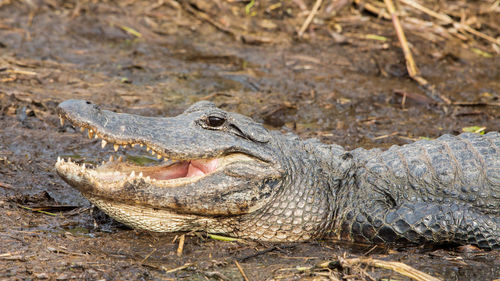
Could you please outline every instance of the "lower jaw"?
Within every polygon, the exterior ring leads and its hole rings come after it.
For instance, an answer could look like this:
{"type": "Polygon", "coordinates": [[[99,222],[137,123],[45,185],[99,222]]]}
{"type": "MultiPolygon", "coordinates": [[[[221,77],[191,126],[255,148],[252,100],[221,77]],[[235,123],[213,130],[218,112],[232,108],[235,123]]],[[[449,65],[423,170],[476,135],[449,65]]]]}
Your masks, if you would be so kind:
{"type": "Polygon", "coordinates": [[[255,219],[265,220],[265,218],[260,216],[255,217],[247,214],[244,218],[240,217],[227,217],[227,218],[178,213],[171,210],[161,209],[151,207],[137,204],[130,204],[103,198],[83,193],[88,200],[114,219],[133,228],[138,229],[155,232],[184,232],[199,231],[226,235],[234,237],[264,241],[275,242],[293,242],[306,241],[315,238],[304,232],[299,233],[292,231],[293,227],[287,231],[282,229],[274,231],[264,225],[274,223],[270,221],[266,221],[260,228],[256,224],[255,219]]]}
{"type": "Polygon", "coordinates": [[[211,233],[221,234],[233,237],[273,242],[291,242],[306,241],[310,239],[310,235],[298,234],[294,234],[290,232],[281,233],[266,229],[260,232],[254,221],[247,223],[239,219],[228,218],[224,219],[220,217],[215,218],[207,216],[180,214],[167,210],[159,209],[138,205],[125,204],[86,195],[90,202],[98,207],[111,217],[116,220],[135,229],[139,229],[154,232],[186,232],[199,231],[211,233]]]}
{"type": "Polygon", "coordinates": [[[215,219],[211,217],[207,217],[188,214],[179,214],[172,211],[133,204],[128,204],[105,199],[90,195],[84,194],[88,200],[107,214],[114,219],[124,224],[136,229],[140,229],[155,232],[167,232],[190,231],[204,231],[214,233],[229,233],[231,230],[226,227],[219,227],[220,223],[215,219]]]}

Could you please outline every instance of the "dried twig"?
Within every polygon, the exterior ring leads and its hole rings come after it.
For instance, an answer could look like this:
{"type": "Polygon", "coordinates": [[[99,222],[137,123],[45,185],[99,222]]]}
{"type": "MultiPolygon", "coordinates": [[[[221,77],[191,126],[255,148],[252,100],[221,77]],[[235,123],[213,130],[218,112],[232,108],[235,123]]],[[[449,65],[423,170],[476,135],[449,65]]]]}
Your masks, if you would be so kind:
{"type": "Polygon", "coordinates": [[[354,0],[355,3],[363,9],[371,13],[375,14],[379,17],[389,20],[391,19],[390,15],[388,15],[385,9],[380,9],[373,5],[362,0],[354,0]]]}
{"type": "Polygon", "coordinates": [[[168,270],[164,267],[161,268],[166,271],[164,272],[166,273],[171,273],[186,269],[187,268],[193,265],[192,263],[187,263],[179,267],[168,270]]]}
{"type": "Polygon", "coordinates": [[[177,251],[177,255],[178,257],[182,256],[184,246],[185,238],[185,234],[182,234],[179,239],[179,242],[177,251]]]}
{"type": "Polygon", "coordinates": [[[280,247],[275,246],[262,250],[252,254],[240,257],[239,257],[236,259],[242,262],[248,259],[268,253],[276,250],[280,251],[284,249],[297,247],[295,246],[297,245],[284,245],[280,247]]]}
{"type": "Polygon", "coordinates": [[[378,140],[382,139],[387,138],[398,135],[400,133],[398,132],[393,132],[393,133],[380,136],[372,138],[374,139],[372,140],[378,140]]]}
{"type": "Polygon", "coordinates": [[[4,182],[0,182],[0,186],[1,188],[10,189],[16,189],[11,185],[9,184],[4,182]]]}
{"type": "Polygon", "coordinates": [[[316,0],[316,1],[308,16],[304,22],[298,33],[299,38],[301,38],[313,19],[320,7],[322,2],[322,0],[316,0]]]}
{"type": "Polygon", "coordinates": [[[236,265],[241,274],[245,281],[249,281],[249,280],[240,264],[239,264],[237,260],[234,260],[234,262],[236,265]]]}
{"type": "Polygon", "coordinates": [[[155,248],[150,252],[150,253],[146,255],[144,259],[140,262],[140,264],[144,264],[147,259],[155,252],[158,250],[155,248]]]}

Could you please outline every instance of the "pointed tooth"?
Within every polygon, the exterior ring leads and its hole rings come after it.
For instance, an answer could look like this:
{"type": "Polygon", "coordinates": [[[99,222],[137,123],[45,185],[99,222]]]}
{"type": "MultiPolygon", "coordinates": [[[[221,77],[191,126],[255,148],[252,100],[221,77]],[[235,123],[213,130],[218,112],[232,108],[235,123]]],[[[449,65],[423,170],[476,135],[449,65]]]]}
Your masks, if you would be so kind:
{"type": "Polygon", "coordinates": [[[155,153],[152,149],[151,154],[154,155],[155,155],[155,153]]]}
{"type": "Polygon", "coordinates": [[[139,177],[143,177],[143,172],[140,172],[139,175],[139,177]]]}
{"type": "Polygon", "coordinates": [[[105,165],[105,161],[102,161],[102,165],[105,165]]]}
{"type": "Polygon", "coordinates": [[[98,139],[99,137],[97,134],[97,132],[94,137],[94,139],[98,139]]]}
{"type": "Polygon", "coordinates": [[[121,156],[119,156],[118,161],[121,162],[123,161],[123,157],[121,156]]]}
{"type": "Polygon", "coordinates": [[[61,159],[58,155],[57,162],[60,162],[61,160],[61,159]]]}
{"type": "Polygon", "coordinates": [[[146,145],[146,149],[148,152],[151,148],[147,146],[146,145]]]}
{"type": "Polygon", "coordinates": [[[135,171],[132,171],[130,175],[129,174],[129,178],[134,178],[135,176],[135,171]]]}
{"type": "Polygon", "coordinates": [[[68,162],[71,163],[71,159],[72,158],[68,157],[68,162]]]}
{"type": "Polygon", "coordinates": [[[126,143],[125,145],[122,145],[123,149],[126,149],[127,147],[126,143]]]}
{"type": "Polygon", "coordinates": [[[162,157],[159,153],[157,156],[157,159],[161,159],[162,157]]]}
{"type": "Polygon", "coordinates": [[[109,158],[109,162],[110,162],[114,161],[114,157],[111,155],[109,158]]]}
{"type": "Polygon", "coordinates": [[[85,170],[86,166],[85,163],[83,163],[82,168],[82,170],[85,170]]]}
{"type": "Polygon", "coordinates": [[[88,135],[89,139],[92,139],[94,135],[94,131],[92,129],[88,129],[88,135]]]}
{"type": "Polygon", "coordinates": [[[132,148],[135,147],[136,144],[134,143],[132,144],[131,145],[132,148]]]}
{"type": "Polygon", "coordinates": [[[139,144],[141,148],[142,147],[145,146],[141,143],[139,144]]]}
{"type": "Polygon", "coordinates": [[[104,148],[105,148],[105,147],[107,143],[108,142],[103,139],[101,143],[101,147],[104,148]]]}
{"type": "Polygon", "coordinates": [[[118,151],[119,147],[119,145],[115,144],[114,143],[114,148],[115,152],[118,151]]]}
{"type": "Polygon", "coordinates": [[[149,176],[146,176],[145,179],[149,181],[151,180],[149,176]]]}
{"type": "Polygon", "coordinates": [[[64,118],[60,117],[59,118],[61,127],[62,126],[64,126],[64,118]]]}

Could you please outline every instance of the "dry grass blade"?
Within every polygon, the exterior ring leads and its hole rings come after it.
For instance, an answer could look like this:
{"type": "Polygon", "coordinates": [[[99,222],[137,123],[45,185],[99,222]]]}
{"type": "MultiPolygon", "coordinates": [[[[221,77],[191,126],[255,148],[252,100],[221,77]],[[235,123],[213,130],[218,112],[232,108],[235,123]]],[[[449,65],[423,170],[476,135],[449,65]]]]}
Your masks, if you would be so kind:
{"type": "Polygon", "coordinates": [[[351,267],[357,264],[363,264],[369,266],[387,269],[394,271],[405,276],[413,279],[419,281],[439,281],[442,279],[439,279],[416,269],[407,265],[403,263],[397,262],[387,261],[372,259],[368,259],[355,258],[351,259],[340,260],[342,266],[351,267]]]}
{"type": "Polygon", "coordinates": [[[19,207],[33,212],[36,212],[44,214],[51,216],[57,216],[57,214],[41,210],[37,210],[20,204],[18,204],[19,207]]]}
{"type": "Polygon", "coordinates": [[[419,75],[419,71],[414,61],[403,29],[400,23],[399,18],[396,14],[396,11],[392,0],[384,0],[385,3],[392,18],[393,23],[405,57],[407,64],[408,73],[412,77],[419,75]]]}
{"type": "Polygon", "coordinates": [[[219,30],[234,37],[236,39],[248,44],[261,44],[272,43],[276,41],[269,36],[264,35],[252,34],[238,30],[239,29],[229,26],[231,25],[227,26],[215,19],[213,15],[204,12],[191,7],[187,0],[183,2],[179,1],[183,4],[182,7],[188,12],[197,18],[210,24],[219,30]]]}
{"type": "Polygon", "coordinates": [[[474,29],[468,25],[454,21],[451,17],[445,14],[435,12],[418,3],[413,0],[399,0],[403,3],[429,15],[442,21],[446,24],[452,23],[455,28],[464,30],[476,36],[495,44],[500,45],[500,39],[496,39],[474,29]]]}
{"type": "Polygon", "coordinates": [[[410,48],[403,29],[399,20],[394,4],[391,0],[384,0],[387,8],[391,16],[396,33],[405,57],[408,72],[409,76],[427,90],[430,97],[437,101],[442,101],[447,104],[451,104],[451,101],[446,97],[438,93],[434,86],[429,83],[426,79],[421,76],[413,58],[410,48]]]}
{"type": "Polygon", "coordinates": [[[412,0],[399,0],[403,3],[414,8],[423,12],[437,19],[441,20],[445,24],[449,24],[453,22],[452,18],[445,14],[438,13],[412,0]]]}

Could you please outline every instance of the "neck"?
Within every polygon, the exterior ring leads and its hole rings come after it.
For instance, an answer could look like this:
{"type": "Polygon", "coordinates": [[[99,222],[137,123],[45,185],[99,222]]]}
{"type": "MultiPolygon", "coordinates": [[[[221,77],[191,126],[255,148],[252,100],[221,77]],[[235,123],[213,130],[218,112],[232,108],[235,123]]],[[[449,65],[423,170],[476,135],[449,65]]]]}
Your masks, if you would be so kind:
{"type": "Polygon", "coordinates": [[[277,139],[275,145],[282,151],[280,161],[285,171],[284,176],[275,188],[277,190],[273,197],[264,207],[257,211],[241,218],[239,229],[235,231],[238,236],[271,241],[301,241],[324,236],[335,224],[337,212],[337,194],[345,179],[353,168],[352,156],[341,147],[337,145],[326,145],[314,140],[300,140],[296,137],[287,135],[277,139]]]}

